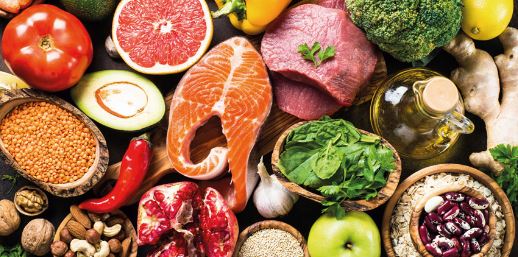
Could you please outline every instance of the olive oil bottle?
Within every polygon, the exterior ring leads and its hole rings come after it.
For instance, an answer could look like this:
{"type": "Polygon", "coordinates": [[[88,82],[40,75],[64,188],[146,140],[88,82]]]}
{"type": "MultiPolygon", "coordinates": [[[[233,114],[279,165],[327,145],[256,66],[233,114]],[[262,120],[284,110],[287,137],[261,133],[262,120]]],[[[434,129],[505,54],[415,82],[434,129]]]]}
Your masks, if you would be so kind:
{"type": "Polygon", "coordinates": [[[415,159],[427,159],[438,155],[443,152],[456,142],[460,134],[468,134],[473,132],[474,126],[472,122],[464,116],[464,109],[462,99],[454,83],[449,79],[434,71],[421,68],[414,68],[399,72],[384,82],[374,95],[371,105],[370,116],[372,126],[375,132],[390,142],[402,156],[415,159]]]}

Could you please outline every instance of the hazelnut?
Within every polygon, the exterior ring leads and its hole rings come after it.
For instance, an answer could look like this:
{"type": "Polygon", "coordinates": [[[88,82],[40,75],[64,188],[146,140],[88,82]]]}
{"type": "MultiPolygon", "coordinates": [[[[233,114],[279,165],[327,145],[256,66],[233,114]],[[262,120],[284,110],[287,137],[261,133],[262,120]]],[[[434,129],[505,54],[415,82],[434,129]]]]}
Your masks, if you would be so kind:
{"type": "Polygon", "coordinates": [[[72,251],[70,250],[65,253],[64,257],[76,257],[76,254],[72,251]]]}
{"type": "Polygon", "coordinates": [[[113,238],[115,239],[111,239],[107,242],[109,243],[110,252],[115,253],[119,253],[122,249],[121,242],[117,239],[113,238]]]}
{"type": "Polygon", "coordinates": [[[74,239],[67,228],[63,228],[60,233],[60,240],[68,244],[74,239]]]}
{"type": "Polygon", "coordinates": [[[59,257],[64,256],[65,254],[68,250],[68,244],[62,241],[56,241],[51,244],[51,251],[52,255],[59,257]]]}
{"type": "Polygon", "coordinates": [[[85,238],[90,244],[94,245],[100,242],[101,238],[101,236],[97,231],[93,229],[88,229],[90,230],[87,230],[85,238]]]}

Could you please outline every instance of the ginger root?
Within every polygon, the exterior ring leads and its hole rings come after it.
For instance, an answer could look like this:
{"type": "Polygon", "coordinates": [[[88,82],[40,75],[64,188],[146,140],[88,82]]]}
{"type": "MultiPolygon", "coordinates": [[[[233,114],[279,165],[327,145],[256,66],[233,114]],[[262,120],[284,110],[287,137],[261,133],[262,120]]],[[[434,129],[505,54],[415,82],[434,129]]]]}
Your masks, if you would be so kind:
{"type": "MultiPolygon", "coordinates": [[[[466,110],[478,116],[485,122],[487,134],[487,150],[501,144],[509,144],[518,147],[518,29],[509,27],[499,37],[504,49],[504,53],[493,58],[486,52],[476,48],[473,40],[462,33],[443,48],[456,59],[460,66],[452,72],[451,77],[463,95],[466,110]],[[500,101],[500,83],[502,87],[502,97],[500,101]]],[[[488,150],[482,152],[472,153],[469,158],[471,163],[477,167],[489,169],[498,175],[503,168],[501,164],[494,160],[488,150]]]]}

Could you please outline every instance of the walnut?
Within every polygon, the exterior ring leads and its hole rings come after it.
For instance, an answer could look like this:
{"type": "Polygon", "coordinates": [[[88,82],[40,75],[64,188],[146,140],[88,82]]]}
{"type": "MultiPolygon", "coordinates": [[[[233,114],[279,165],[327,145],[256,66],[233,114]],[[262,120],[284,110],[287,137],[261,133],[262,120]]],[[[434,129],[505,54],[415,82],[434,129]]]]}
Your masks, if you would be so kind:
{"type": "Polygon", "coordinates": [[[0,236],[7,236],[11,234],[18,229],[18,228],[20,224],[20,216],[19,216],[17,211],[16,210],[15,205],[12,201],[4,199],[0,201],[0,236]]]}
{"type": "Polygon", "coordinates": [[[22,247],[28,252],[38,256],[42,256],[46,254],[50,251],[50,247],[55,230],[53,225],[47,220],[43,219],[34,219],[27,224],[23,230],[21,240],[22,247]]]}

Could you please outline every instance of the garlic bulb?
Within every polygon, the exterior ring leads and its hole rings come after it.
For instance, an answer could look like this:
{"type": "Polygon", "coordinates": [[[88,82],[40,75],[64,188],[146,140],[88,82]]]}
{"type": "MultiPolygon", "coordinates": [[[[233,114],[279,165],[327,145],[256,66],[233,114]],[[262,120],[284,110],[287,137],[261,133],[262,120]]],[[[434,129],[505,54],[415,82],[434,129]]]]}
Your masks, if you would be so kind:
{"type": "Polygon", "coordinates": [[[294,204],[298,199],[299,196],[289,191],[280,183],[275,175],[269,175],[263,162],[262,157],[258,167],[258,173],[261,180],[254,193],[253,200],[258,211],[264,218],[274,218],[288,214],[291,210],[294,204]]]}

